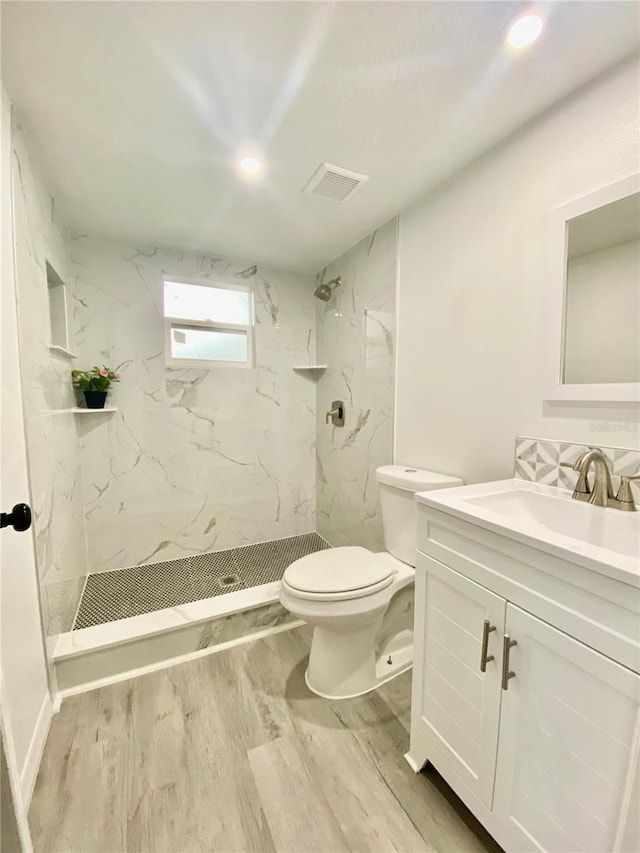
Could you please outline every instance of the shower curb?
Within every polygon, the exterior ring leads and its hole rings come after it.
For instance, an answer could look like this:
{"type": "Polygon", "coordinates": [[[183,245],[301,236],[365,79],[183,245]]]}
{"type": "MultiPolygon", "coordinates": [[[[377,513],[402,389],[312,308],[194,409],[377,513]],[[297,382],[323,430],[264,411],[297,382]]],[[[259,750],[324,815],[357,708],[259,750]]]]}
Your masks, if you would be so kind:
{"type": "Polygon", "coordinates": [[[278,599],[280,583],[270,584],[217,597],[74,631],[59,635],[52,657],[58,690],[57,707],[61,698],[177,664],[274,633],[300,626],[301,622],[283,608],[278,599]]]}

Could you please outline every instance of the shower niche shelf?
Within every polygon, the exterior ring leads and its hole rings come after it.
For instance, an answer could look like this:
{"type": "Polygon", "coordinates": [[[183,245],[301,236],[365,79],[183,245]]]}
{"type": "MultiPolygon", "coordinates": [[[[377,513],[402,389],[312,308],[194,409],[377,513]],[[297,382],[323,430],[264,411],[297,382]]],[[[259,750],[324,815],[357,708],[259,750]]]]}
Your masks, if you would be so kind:
{"type": "Polygon", "coordinates": [[[327,364],[317,364],[315,365],[298,365],[293,367],[293,370],[297,372],[309,372],[313,374],[327,369],[327,364]]]}
{"type": "Polygon", "coordinates": [[[94,409],[78,407],[71,408],[71,413],[78,414],[89,414],[112,413],[118,411],[118,407],[107,407],[99,409],[94,409]]]}

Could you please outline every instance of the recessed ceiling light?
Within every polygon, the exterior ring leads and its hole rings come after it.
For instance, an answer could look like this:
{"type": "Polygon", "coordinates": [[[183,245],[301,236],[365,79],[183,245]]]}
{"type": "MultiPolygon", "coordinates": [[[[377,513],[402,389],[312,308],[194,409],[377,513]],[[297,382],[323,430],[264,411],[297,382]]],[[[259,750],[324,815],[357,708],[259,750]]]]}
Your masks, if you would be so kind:
{"type": "Polygon", "coordinates": [[[250,156],[245,156],[240,159],[238,164],[241,171],[247,175],[253,176],[258,174],[262,168],[261,162],[256,157],[250,156]]]}
{"type": "Polygon", "coordinates": [[[527,47],[538,39],[542,32],[544,27],[544,21],[539,15],[531,13],[519,17],[510,25],[506,38],[506,44],[510,47],[517,50],[527,47]]]}

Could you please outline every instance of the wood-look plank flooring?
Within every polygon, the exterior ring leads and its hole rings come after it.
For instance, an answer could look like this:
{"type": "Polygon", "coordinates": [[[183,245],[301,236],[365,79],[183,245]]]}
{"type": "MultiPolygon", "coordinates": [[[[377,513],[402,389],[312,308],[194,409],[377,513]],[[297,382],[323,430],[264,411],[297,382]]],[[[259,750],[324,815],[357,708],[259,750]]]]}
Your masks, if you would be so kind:
{"type": "Polygon", "coordinates": [[[195,851],[281,853],[357,851],[493,851],[500,850],[433,771],[415,776],[403,758],[409,743],[410,672],[399,677],[377,691],[356,699],[333,702],[314,697],[303,683],[311,631],[302,627],[158,672],[66,699],[52,724],[29,813],[36,853],[119,853],[195,851]]]}

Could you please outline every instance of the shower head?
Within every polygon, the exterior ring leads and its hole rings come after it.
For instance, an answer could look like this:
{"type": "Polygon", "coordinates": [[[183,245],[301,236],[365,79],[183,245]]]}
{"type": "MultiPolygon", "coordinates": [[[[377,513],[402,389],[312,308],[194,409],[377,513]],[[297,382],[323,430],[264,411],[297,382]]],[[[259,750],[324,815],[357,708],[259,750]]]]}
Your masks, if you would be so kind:
{"type": "Polygon", "coordinates": [[[314,296],[323,302],[328,302],[331,296],[332,291],[328,284],[322,284],[314,291],[314,296]]]}
{"type": "Polygon", "coordinates": [[[342,281],[340,275],[326,283],[321,284],[314,292],[314,296],[323,302],[327,303],[330,299],[334,289],[342,284],[342,281]]]}

